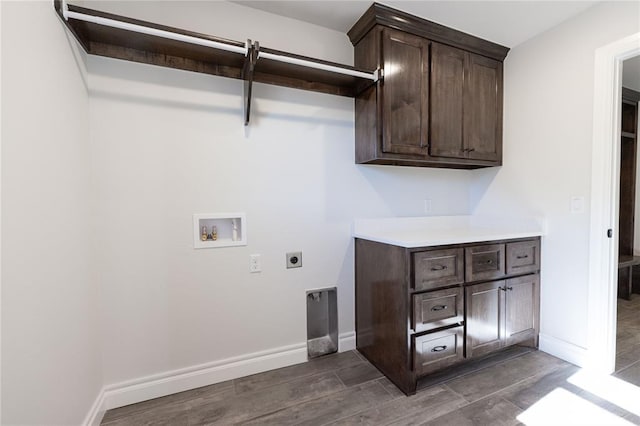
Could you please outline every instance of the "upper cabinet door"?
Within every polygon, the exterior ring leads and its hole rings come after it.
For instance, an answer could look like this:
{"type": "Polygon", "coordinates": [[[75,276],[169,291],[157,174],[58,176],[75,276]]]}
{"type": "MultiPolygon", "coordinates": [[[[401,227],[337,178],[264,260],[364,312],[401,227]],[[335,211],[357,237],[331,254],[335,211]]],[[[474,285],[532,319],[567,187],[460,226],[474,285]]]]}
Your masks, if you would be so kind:
{"type": "Polygon", "coordinates": [[[389,29],[384,29],[382,33],[382,54],[384,70],[384,79],[382,85],[382,152],[426,156],[428,151],[429,61],[429,42],[422,38],[402,32],[389,29]]]}
{"type": "Polygon", "coordinates": [[[472,53],[468,53],[468,71],[466,80],[464,97],[465,101],[464,128],[465,151],[470,159],[500,162],[502,155],[501,149],[502,143],[502,63],[498,61],[472,53]]]}
{"type": "Polygon", "coordinates": [[[463,88],[466,51],[433,42],[431,56],[431,127],[430,156],[440,157],[464,158],[466,154],[463,137],[464,92],[463,88]]]}

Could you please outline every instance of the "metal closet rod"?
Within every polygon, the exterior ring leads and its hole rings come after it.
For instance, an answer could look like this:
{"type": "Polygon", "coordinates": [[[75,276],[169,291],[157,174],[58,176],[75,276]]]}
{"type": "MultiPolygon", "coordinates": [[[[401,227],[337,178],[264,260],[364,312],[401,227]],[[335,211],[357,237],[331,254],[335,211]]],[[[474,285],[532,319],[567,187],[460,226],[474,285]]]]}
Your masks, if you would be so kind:
{"type": "MultiPolygon", "coordinates": [[[[134,32],[170,39],[174,40],[241,54],[247,56],[250,48],[248,42],[242,47],[192,36],[185,35],[116,20],[70,11],[69,12],[67,1],[62,0],[62,7],[63,16],[65,20],[74,19],[134,32]]],[[[259,51],[257,56],[267,59],[338,73],[371,80],[375,82],[379,78],[377,70],[369,73],[311,61],[288,56],[259,51]]]]}
{"type": "Polygon", "coordinates": [[[63,17],[67,20],[70,18],[121,29],[160,37],[204,46],[232,52],[247,55],[249,48],[247,44],[243,47],[217,42],[210,40],[171,32],[129,23],[107,18],[100,17],[71,11],[69,11],[67,2],[63,0],[63,17]]]}
{"type": "Polygon", "coordinates": [[[322,70],[344,74],[371,80],[375,82],[378,80],[378,71],[370,72],[364,72],[331,65],[313,62],[289,56],[279,55],[262,51],[258,51],[258,59],[263,58],[292,64],[299,65],[322,70]]]}

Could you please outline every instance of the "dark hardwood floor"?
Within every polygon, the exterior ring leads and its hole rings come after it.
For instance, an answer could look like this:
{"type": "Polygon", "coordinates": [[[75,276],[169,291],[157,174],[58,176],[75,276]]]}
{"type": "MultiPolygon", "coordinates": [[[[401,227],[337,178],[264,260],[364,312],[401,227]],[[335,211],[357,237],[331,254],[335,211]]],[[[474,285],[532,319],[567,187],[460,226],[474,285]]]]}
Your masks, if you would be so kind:
{"type": "MultiPolygon", "coordinates": [[[[487,363],[485,367],[434,385],[423,384],[414,396],[406,397],[355,351],[326,356],[304,363],[164,397],[108,411],[103,420],[102,425],[202,425],[206,424],[315,425],[465,425],[566,424],[582,414],[590,421],[601,419],[602,423],[589,424],[640,424],[640,415],[599,397],[569,381],[581,369],[545,353],[519,347],[498,361],[487,363]]],[[[640,383],[640,373],[637,305],[640,297],[635,295],[631,302],[621,301],[620,320],[627,321],[620,333],[618,377],[640,383]],[[638,333],[633,336],[631,327],[638,333]]]]}

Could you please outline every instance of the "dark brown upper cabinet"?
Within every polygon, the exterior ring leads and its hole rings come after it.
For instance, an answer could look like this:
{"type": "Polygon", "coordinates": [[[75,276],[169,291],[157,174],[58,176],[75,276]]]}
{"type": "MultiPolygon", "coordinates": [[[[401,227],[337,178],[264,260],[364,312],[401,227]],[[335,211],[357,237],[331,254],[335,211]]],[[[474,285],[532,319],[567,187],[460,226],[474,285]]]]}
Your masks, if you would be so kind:
{"type": "Polygon", "coordinates": [[[367,69],[381,69],[383,77],[378,83],[362,91],[356,98],[356,162],[362,164],[376,164],[456,168],[476,168],[502,165],[502,109],[503,61],[509,49],[490,42],[396,10],[374,3],[348,33],[355,48],[355,66],[367,69]]]}

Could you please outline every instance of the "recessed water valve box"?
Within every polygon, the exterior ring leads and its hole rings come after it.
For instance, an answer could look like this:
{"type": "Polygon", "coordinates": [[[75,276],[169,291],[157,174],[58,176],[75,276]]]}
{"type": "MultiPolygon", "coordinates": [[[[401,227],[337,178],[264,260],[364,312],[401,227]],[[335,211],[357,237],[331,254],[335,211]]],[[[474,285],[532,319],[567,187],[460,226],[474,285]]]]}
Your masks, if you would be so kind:
{"type": "Polygon", "coordinates": [[[193,237],[195,249],[206,248],[213,248],[237,246],[247,246],[247,232],[246,217],[245,213],[212,213],[210,214],[193,214],[193,237]]]}

